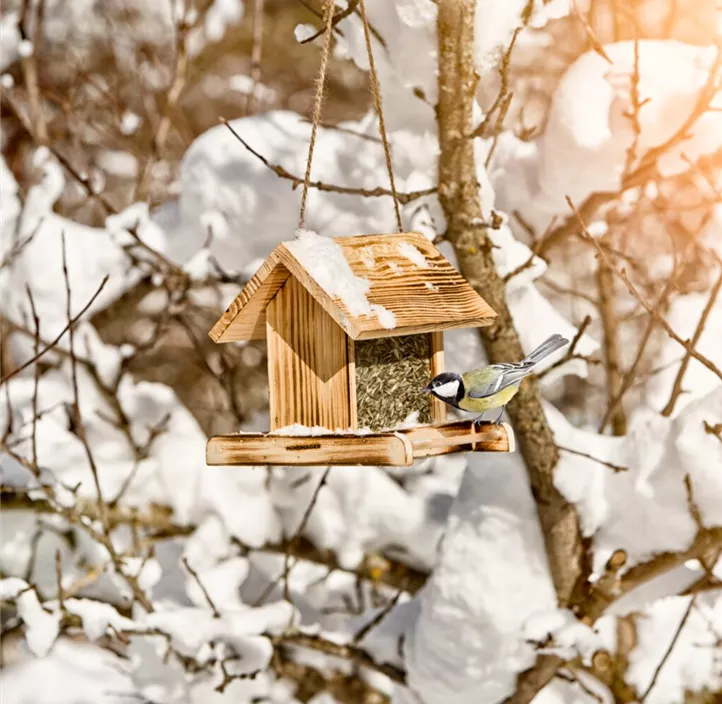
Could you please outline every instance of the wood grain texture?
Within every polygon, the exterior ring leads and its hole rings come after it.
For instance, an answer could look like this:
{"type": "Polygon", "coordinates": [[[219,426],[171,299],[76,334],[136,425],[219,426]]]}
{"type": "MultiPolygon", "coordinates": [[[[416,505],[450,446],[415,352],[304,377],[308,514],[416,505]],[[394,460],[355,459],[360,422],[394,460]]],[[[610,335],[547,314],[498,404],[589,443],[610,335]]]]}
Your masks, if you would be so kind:
{"type": "Polygon", "coordinates": [[[206,461],[208,465],[295,465],[309,466],[320,465],[343,465],[410,466],[413,461],[411,445],[402,435],[389,434],[360,436],[348,435],[290,437],[259,434],[239,434],[209,438],[206,449],[206,461]]]}
{"type": "Polygon", "coordinates": [[[347,345],[347,361],[349,389],[348,393],[349,399],[349,428],[355,431],[358,427],[358,399],[357,392],[356,369],[355,341],[346,335],[347,345]]]}
{"type": "Polygon", "coordinates": [[[371,305],[380,305],[393,313],[396,319],[396,328],[385,329],[376,315],[353,316],[341,300],[329,296],[318,284],[285,244],[280,245],[280,259],[348,333],[355,340],[411,334],[463,327],[491,325],[495,316],[493,311],[451,264],[423,235],[416,233],[394,234],[333,238],[340,245],[354,275],[371,283],[366,298],[371,305]]]}
{"type": "Polygon", "coordinates": [[[414,458],[419,458],[467,451],[484,452],[515,452],[514,436],[511,427],[507,423],[496,424],[489,422],[483,422],[474,428],[473,421],[460,421],[437,426],[422,426],[417,428],[407,429],[400,432],[411,442],[414,458]]]}
{"type": "Polygon", "coordinates": [[[338,324],[354,339],[370,339],[457,328],[491,325],[496,314],[443,255],[423,236],[416,232],[336,238],[354,275],[369,282],[370,287],[365,297],[371,305],[381,306],[395,315],[396,325],[393,329],[385,329],[376,314],[354,316],[346,307],[342,300],[326,292],[293,253],[293,243],[282,243],[275,249],[210,332],[216,342],[253,339],[259,336],[263,321],[263,311],[288,274],[275,272],[284,268],[302,284],[338,324]]]}
{"type": "MultiPolygon", "coordinates": [[[[432,353],[431,360],[431,374],[432,378],[444,371],[444,340],[442,331],[436,331],[431,333],[431,349],[432,353]]],[[[432,395],[431,404],[431,409],[432,421],[434,425],[440,425],[446,422],[447,405],[443,401],[432,395]]]]}
{"type": "Polygon", "coordinates": [[[347,336],[294,277],[289,278],[266,308],[267,350],[269,369],[269,398],[271,431],[296,423],[308,426],[321,426],[332,430],[349,428],[351,420],[349,401],[349,379],[347,363],[347,336]]]}
{"type": "Polygon", "coordinates": [[[290,275],[288,269],[279,263],[279,256],[274,252],[254,275],[209,332],[209,335],[216,343],[257,339],[264,339],[266,335],[265,320],[267,306],[290,275]]]}
{"type": "Polygon", "coordinates": [[[376,466],[410,466],[414,460],[426,457],[461,452],[514,452],[515,448],[513,431],[508,424],[483,423],[477,430],[471,421],[461,421],[440,426],[429,426],[371,435],[340,434],[316,436],[287,436],[253,433],[211,437],[207,444],[206,459],[208,465],[366,465],[376,466]]]}

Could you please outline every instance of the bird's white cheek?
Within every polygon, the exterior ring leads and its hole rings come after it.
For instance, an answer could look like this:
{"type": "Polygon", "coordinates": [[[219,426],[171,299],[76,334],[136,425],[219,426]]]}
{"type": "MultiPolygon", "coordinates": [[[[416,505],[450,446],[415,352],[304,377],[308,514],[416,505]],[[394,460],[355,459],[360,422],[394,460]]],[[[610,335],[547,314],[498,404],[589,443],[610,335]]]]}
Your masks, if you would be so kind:
{"type": "Polygon", "coordinates": [[[435,388],[434,390],[436,394],[445,398],[453,398],[457,395],[459,387],[459,382],[455,380],[435,388]]]}

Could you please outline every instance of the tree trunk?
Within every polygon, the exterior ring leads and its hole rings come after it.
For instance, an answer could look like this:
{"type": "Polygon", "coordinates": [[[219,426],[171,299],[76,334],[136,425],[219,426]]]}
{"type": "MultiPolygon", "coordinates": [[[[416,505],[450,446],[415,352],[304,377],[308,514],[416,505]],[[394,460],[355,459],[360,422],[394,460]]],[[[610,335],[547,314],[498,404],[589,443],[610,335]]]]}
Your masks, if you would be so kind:
{"type": "MultiPolygon", "coordinates": [[[[475,0],[438,0],[439,78],[439,98],[437,113],[440,147],[439,170],[439,196],[447,221],[446,237],[454,247],[461,272],[499,316],[492,326],[481,328],[483,343],[491,363],[519,361],[525,356],[506,303],[505,284],[496,272],[492,259],[492,245],[487,235],[488,224],[483,220],[474,158],[473,139],[467,137],[472,131],[472,109],[477,81],[473,58],[475,0]]],[[[581,535],[575,508],[566,501],[553,484],[553,472],[558,460],[558,451],[542,408],[536,382],[528,378],[508,408],[526,465],[542,528],[552,576],[560,605],[568,606],[583,571],[581,535]]]]}

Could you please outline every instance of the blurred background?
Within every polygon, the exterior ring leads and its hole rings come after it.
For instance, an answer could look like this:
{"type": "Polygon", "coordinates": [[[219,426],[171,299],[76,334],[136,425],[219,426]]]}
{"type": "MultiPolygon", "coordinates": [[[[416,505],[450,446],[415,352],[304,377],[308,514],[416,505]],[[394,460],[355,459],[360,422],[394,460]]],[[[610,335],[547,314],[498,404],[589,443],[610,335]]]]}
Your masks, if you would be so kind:
{"type": "MultiPolygon", "coordinates": [[[[296,228],[321,51],[323,3],[313,0],[5,0],[0,17],[1,164],[0,375],[2,379],[2,698],[8,704],[274,702],[435,704],[502,701],[541,650],[548,621],[528,631],[531,616],[557,609],[523,458],[449,455],[407,469],[206,468],[202,454],[208,435],[268,428],[265,343],[215,346],[206,333],[270,251],[296,228]],[[290,601],[306,631],[289,637],[290,601]],[[465,525],[479,541],[453,552],[465,525]],[[452,564],[468,566],[466,580],[448,572],[452,564]],[[227,119],[247,144],[241,144],[220,121],[227,119]],[[227,611],[250,620],[227,623],[227,611]]],[[[722,116],[718,93],[720,22],[716,0],[478,0],[476,24],[475,155],[480,201],[513,321],[526,352],[554,331],[575,340],[572,350],[539,377],[544,406],[557,443],[556,485],[578,512],[593,583],[618,549],[632,568],[669,553],[669,568],[634,577],[642,592],[600,620],[594,641],[579,636],[562,652],[566,666],[537,699],[544,702],[627,702],[708,704],[720,700],[720,571],[722,309],[720,305],[722,116]],[[569,211],[568,195],[586,224],[587,233],[569,211]],[[678,642],[669,664],[664,648],[678,642]]],[[[438,181],[436,4],[430,0],[368,0],[369,21],[400,192],[435,188],[438,181]]],[[[313,178],[336,187],[371,189],[388,183],[372,101],[358,2],[338,2],[313,178]]],[[[309,196],[308,227],[328,236],[394,232],[392,200],[333,192],[309,196]]],[[[453,260],[443,209],[434,192],[403,203],[403,227],[426,234],[453,260]]],[[[471,329],[447,335],[447,368],[466,369],[486,361],[479,334],[471,329]]]]}

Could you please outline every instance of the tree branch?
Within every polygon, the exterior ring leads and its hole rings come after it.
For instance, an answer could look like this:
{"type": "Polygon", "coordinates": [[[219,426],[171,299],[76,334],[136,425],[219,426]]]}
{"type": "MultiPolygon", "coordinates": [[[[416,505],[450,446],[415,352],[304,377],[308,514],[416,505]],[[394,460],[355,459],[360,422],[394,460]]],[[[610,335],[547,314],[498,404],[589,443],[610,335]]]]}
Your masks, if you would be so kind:
{"type": "Polygon", "coordinates": [[[722,371],[710,360],[696,350],[691,342],[680,337],[661,314],[645,300],[630,281],[625,269],[618,270],[612,265],[603,249],[596,240],[590,235],[582,218],[568,196],[567,201],[576,216],[584,238],[596,248],[600,256],[611,268],[614,273],[623,281],[629,292],[656,321],[662,326],[670,337],[684,347],[690,355],[715,374],[722,380],[722,371]]]}
{"type": "Polygon", "coordinates": [[[395,682],[402,685],[406,683],[406,677],[404,672],[395,666],[387,663],[377,663],[366,651],[349,644],[341,644],[327,640],[319,636],[302,633],[291,633],[277,636],[271,636],[270,639],[274,646],[297,646],[322,652],[328,655],[352,661],[356,664],[376,671],[385,675],[395,682]]]}
{"type": "MultiPolygon", "coordinates": [[[[287,171],[283,166],[272,163],[265,157],[250,146],[238,133],[229,122],[221,117],[220,122],[225,125],[237,140],[254,156],[278,176],[292,182],[294,189],[304,183],[304,179],[287,171]]],[[[327,184],[320,181],[309,181],[309,187],[324,192],[329,192],[366,197],[380,197],[387,196],[394,197],[391,190],[379,187],[372,189],[350,187],[327,184]]],[[[422,190],[405,193],[397,192],[398,203],[405,204],[436,192],[436,187],[422,190]]]]}
{"type": "Polygon", "coordinates": [[[56,337],[47,345],[41,350],[37,352],[29,359],[24,363],[10,372],[0,379],[0,385],[4,384],[12,378],[37,361],[41,357],[56,346],[65,333],[70,330],[92,305],[103,289],[110,276],[106,275],[96,291],[91,298],[79,313],[71,318],[66,325],[56,337]]]}
{"type": "MultiPolygon", "coordinates": [[[[617,340],[617,318],[616,314],[614,276],[610,266],[605,260],[599,259],[597,271],[597,282],[599,293],[599,307],[602,323],[604,342],[604,356],[607,379],[607,391],[610,409],[614,399],[619,395],[622,383],[622,378],[617,340]]],[[[622,436],[626,434],[627,426],[626,416],[622,404],[616,404],[611,414],[612,429],[615,436],[622,436]]]]}
{"type": "MultiPolygon", "coordinates": [[[[597,192],[590,194],[579,208],[579,214],[584,222],[591,220],[598,210],[604,205],[618,198],[624,191],[646,183],[655,173],[658,159],[675,146],[686,139],[699,118],[709,109],[710,104],[717,92],[717,79],[722,61],[722,47],[718,47],[717,55],[711,68],[707,82],[700,93],[694,107],[680,128],[664,142],[649,150],[642,158],[637,168],[624,176],[619,192],[597,192]]],[[[578,220],[574,217],[570,217],[547,237],[539,255],[544,256],[548,251],[578,231],[578,220]]]]}

